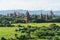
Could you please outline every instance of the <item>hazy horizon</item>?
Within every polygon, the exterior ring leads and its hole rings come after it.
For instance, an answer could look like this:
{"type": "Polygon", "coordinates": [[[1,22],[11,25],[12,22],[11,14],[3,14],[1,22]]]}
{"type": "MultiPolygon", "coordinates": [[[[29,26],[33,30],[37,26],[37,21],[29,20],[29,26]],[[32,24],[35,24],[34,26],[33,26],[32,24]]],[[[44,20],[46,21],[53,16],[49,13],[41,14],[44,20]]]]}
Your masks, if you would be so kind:
{"type": "Polygon", "coordinates": [[[0,10],[14,10],[18,9],[29,10],[60,10],[60,0],[0,0],[0,10]]]}

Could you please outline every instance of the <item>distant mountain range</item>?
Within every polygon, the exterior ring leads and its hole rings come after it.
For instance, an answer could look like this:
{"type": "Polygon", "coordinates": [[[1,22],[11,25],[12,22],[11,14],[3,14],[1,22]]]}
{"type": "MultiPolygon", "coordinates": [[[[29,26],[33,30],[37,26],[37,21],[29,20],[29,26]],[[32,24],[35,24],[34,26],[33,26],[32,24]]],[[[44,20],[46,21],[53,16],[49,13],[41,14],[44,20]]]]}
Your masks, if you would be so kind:
{"type": "MultiPolygon", "coordinates": [[[[4,15],[16,12],[24,13],[25,14],[27,10],[21,10],[17,9],[19,10],[2,10],[1,9],[0,14],[4,15]]],[[[48,12],[50,11],[38,10],[32,10],[34,11],[30,11],[28,12],[32,15],[33,14],[40,14],[42,12],[44,14],[50,13],[48,12]]],[[[52,12],[56,15],[60,15],[60,11],[54,11],[52,12]]]]}

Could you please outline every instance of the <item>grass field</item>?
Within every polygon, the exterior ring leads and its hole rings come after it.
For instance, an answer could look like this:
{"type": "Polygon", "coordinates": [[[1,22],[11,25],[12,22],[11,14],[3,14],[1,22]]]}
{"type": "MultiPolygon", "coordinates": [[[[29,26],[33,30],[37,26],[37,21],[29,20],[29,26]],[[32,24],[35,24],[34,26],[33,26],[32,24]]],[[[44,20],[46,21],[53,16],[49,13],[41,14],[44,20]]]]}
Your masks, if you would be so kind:
{"type": "MultiPolygon", "coordinates": [[[[14,38],[14,34],[16,33],[15,30],[16,29],[19,27],[0,27],[0,38],[3,37],[8,38],[12,38],[10,37],[14,38]]],[[[51,24],[53,23],[30,23],[22,24],[24,23],[20,24],[22,23],[18,24],[12,24],[16,26],[18,25],[27,26],[29,25],[34,26],[39,26],[37,27],[43,26],[47,26],[47,27],[51,24]]],[[[56,24],[60,26],[60,23],[54,23],[56,24]]],[[[19,31],[18,34],[20,34],[19,31]]]]}
{"type": "Polygon", "coordinates": [[[14,38],[15,30],[16,29],[18,28],[14,27],[10,28],[12,27],[0,27],[0,38],[3,37],[8,38],[12,38],[10,37],[14,38]]]}
{"type": "MultiPolygon", "coordinates": [[[[30,25],[31,26],[35,26],[39,27],[44,26],[49,27],[50,24],[54,24],[52,23],[24,23],[26,24],[22,23],[18,23],[20,24],[12,24],[14,25],[18,26],[16,25],[26,26],[30,25]]],[[[56,24],[60,26],[60,23],[54,23],[56,24]]]]}

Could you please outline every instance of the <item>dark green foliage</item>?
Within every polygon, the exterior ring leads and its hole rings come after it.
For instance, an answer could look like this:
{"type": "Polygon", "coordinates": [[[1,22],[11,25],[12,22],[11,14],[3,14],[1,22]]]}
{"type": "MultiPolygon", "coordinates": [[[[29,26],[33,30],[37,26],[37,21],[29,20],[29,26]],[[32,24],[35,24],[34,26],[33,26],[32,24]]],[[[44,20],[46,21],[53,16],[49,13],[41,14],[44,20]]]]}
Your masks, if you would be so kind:
{"type": "MultiPolygon", "coordinates": [[[[3,24],[7,23],[5,24],[10,23],[10,24],[17,23],[26,23],[26,21],[24,19],[24,15],[16,17],[11,17],[2,15],[1,17],[0,15],[0,24],[1,24],[5,23],[3,24]]],[[[51,18],[47,21],[46,21],[44,17],[44,19],[40,19],[40,16],[38,15],[31,15],[31,18],[29,22],[32,23],[42,23],[53,22],[53,23],[58,22],[59,24],[60,20],[60,17],[58,16],[51,18]]]]}
{"type": "MultiPolygon", "coordinates": [[[[24,35],[20,35],[20,37],[17,36],[17,34],[15,34],[16,39],[21,40],[35,40],[42,39],[55,40],[60,40],[58,37],[60,36],[60,31],[59,33],[60,29],[60,26],[59,26],[55,24],[51,24],[50,27],[44,27],[46,26],[38,27],[33,27],[28,25],[28,27],[20,27],[18,28],[19,32],[24,33],[26,33],[26,35],[22,34],[24,35]],[[32,37],[32,35],[33,35],[33,36],[32,37]],[[33,37],[34,36],[36,37],[33,37]],[[56,38],[56,36],[57,36],[57,37],[56,38]]],[[[17,32],[17,31],[16,30],[16,32],[17,32]]]]}
{"type": "Polygon", "coordinates": [[[20,25],[18,25],[18,27],[23,27],[20,25]]]}
{"type": "Polygon", "coordinates": [[[15,23],[25,23],[25,21],[23,20],[17,20],[19,19],[15,20],[15,23]]]}
{"type": "Polygon", "coordinates": [[[53,40],[60,40],[58,37],[54,37],[56,38],[53,40]]]}
{"type": "Polygon", "coordinates": [[[36,19],[31,21],[33,23],[44,23],[46,21],[43,19],[36,19]]]}
{"type": "Polygon", "coordinates": [[[15,37],[18,37],[18,34],[15,34],[15,37]]]}
{"type": "Polygon", "coordinates": [[[18,29],[14,30],[17,32],[18,32],[18,29]]]}
{"type": "Polygon", "coordinates": [[[51,24],[50,26],[52,30],[59,30],[60,28],[59,26],[55,24],[51,24]]]}
{"type": "Polygon", "coordinates": [[[1,39],[2,40],[6,40],[3,36],[1,39]]]}
{"type": "MultiPolygon", "coordinates": [[[[18,25],[19,26],[18,29],[15,30],[16,33],[14,34],[15,36],[15,38],[10,38],[9,40],[36,40],[40,39],[38,40],[42,39],[55,40],[60,40],[59,36],[60,38],[60,26],[59,26],[55,24],[52,24],[48,27],[43,26],[41,27],[36,27],[38,26],[33,27],[28,25],[28,27],[25,27],[18,25]],[[20,35],[17,33],[22,33],[20,35]]],[[[1,40],[7,40],[9,39],[7,38],[2,37],[1,40]]]]}
{"type": "Polygon", "coordinates": [[[23,35],[21,35],[19,39],[20,40],[28,40],[27,36],[23,35]]]}

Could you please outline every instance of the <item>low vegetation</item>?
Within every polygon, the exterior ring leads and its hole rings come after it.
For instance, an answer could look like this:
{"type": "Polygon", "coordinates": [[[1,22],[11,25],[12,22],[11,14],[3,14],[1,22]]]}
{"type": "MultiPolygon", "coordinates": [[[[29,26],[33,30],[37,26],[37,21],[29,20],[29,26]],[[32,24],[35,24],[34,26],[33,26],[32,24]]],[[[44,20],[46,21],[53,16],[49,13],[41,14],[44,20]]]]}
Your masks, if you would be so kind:
{"type": "Polygon", "coordinates": [[[25,25],[24,27],[20,25],[17,25],[17,27],[0,27],[0,39],[3,40],[60,40],[60,26],[55,24],[50,24],[49,27],[45,26],[41,26],[37,27],[38,26],[32,26],[28,25],[27,28],[25,25]]]}
{"type": "MultiPolygon", "coordinates": [[[[34,17],[32,14],[31,17],[32,19],[28,21],[31,23],[25,23],[27,22],[23,19],[24,15],[22,16],[17,17],[19,16],[15,17],[1,16],[0,14],[0,40],[60,40],[60,25],[59,21],[60,23],[60,18],[55,18],[55,17],[51,19],[50,20],[50,21],[43,20],[38,18],[39,19],[34,19],[35,14],[34,17]]],[[[38,14],[37,16],[39,16],[38,14]]]]}

